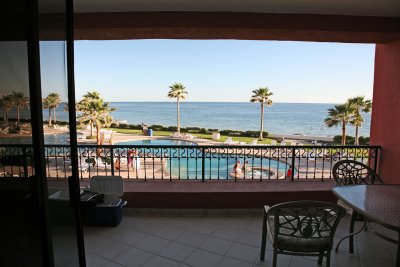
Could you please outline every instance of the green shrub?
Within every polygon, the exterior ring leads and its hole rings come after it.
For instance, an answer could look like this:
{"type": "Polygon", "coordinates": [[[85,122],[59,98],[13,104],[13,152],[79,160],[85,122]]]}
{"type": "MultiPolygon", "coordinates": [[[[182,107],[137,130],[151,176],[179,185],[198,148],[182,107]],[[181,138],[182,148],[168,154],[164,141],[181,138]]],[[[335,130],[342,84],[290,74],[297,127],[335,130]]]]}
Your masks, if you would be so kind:
{"type": "Polygon", "coordinates": [[[360,136],[359,139],[359,144],[362,145],[369,145],[370,141],[370,137],[368,137],[360,136]]]}
{"type": "Polygon", "coordinates": [[[131,129],[138,130],[142,130],[142,126],[141,125],[137,125],[129,124],[128,128],[131,129]]]}
{"type": "MultiPolygon", "coordinates": [[[[256,138],[259,137],[259,131],[244,131],[246,132],[235,130],[221,130],[220,133],[221,135],[234,136],[248,137],[252,137],[256,138]]],[[[268,132],[265,132],[264,130],[263,135],[265,137],[269,136],[268,135],[268,132]]]]}
{"type": "Polygon", "coordinates": [[[94,165],[96,162],[95,158],[89,158],[85,159],[85,161],[86,163],[94,165]]]}
{"type": "Polygon", "coordinates": [[[176,132],[177,131],[177,127],[175,126],[168,126],[170,127],[166,127],[165,130],[166,131],[176,132]]]}
{"type": "Polygon", "coordinates": [[[161,125],[151,125],[153,126],[149,127],[155,131],[164,131],[165,127],[161,125]]]}
{"type": "MultiPolygon", "coordinates": [[[[344,144],[349,145],[353,145],[355,140],[356,139],[352,136],[350,136],[346,135],[346,143],[344,144]]],[[[335,135],[333,139],[334,143],[341,144],[342,140],[342,136],[340,135],[335,135]]]]}
{"type": "Polygon", "coordinates": [[[110,165],[111,163],[111,157],[101,157],[102,163],[105,164],[103,163],[110,165]]]}

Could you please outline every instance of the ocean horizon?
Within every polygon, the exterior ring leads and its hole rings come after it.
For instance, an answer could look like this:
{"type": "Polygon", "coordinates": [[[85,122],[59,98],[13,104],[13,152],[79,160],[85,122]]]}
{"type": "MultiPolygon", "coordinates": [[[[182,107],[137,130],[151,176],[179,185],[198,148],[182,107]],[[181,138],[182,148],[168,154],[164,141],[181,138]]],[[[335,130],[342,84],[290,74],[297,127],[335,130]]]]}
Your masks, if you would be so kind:
{"type": "MultiPolygon", "coordinates": [[[[226,130],[226,129],[246,131],[247,130],[259,130],[260,126],[260,104],[247,102],[191,102],[185,101],[180,103],[181,121],[181,127],[199,127],[211,129],[226,130]]],[[[324,120],[328,115],[328,109],[336,104],[318,103],[275,103],[270,107],[266,107],[264,115],[264,130],[272,134],[297,134],[317,136],[328,136],[341,135],[341,126],[329,128],[324,125],[324,120]]],[[[176,102],[172,101],[158,102],[110,102],[110,105],[118,109],[111,114],[115,121],[126,121],[130,124],[139,124],[172,126],[176,126],[176,102]]],[[[370,129],[371,113],[363,114],[365,122],[360,130],[360,136],[370,136],[370,129]]],[[[57,120],[68,121],[68,113],[63,110],[65,104],[61,104],[57,109],[57,120]]],[[[347,135],[354,136],[355,128],[349,124],[347,127],[347,135]]],[[[43,110],[43,116],[44,120],[48,120],[48,110],[43,110]]]]}

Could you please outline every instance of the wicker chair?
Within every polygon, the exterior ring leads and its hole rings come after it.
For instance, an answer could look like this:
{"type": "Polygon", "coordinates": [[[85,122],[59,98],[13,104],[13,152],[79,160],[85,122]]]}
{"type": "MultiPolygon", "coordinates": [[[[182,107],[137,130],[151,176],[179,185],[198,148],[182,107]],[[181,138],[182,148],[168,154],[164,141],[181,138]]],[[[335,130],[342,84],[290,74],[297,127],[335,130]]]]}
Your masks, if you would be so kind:
{"type": "MultiPolygon", "coordinates": [[[[332,173],[335,182],[338,186],[342,186],[364,184],[383,184],[382,180],[379,177],[370,167],[360,162],[353,160],[343,160],[338,162],[333,166],[332,173]]],[[[354,227],[356,221],[365,221],[364,217],[352,210],[343,203],[337,203],[343,206],[350,212],[347,213],[351,214],[351,219],[349,233],[354,233],[354,227]]],[[[353,235],[349,235],[349,252],[354,254],[354,244],[353,235]]],[[[338,249],[336,247],[336,252],[338,249]]]]}
{"type": "Polygon", "coordinates": [[[266,247],[267,234],[269,234],[273,248],[273,266],[275,267],[277,263],[277,254],[281,254],[305,256],[314,256],[318,257],[318,264],[321,265],[324,256],[326,256],[326,266],[330,267],[330,257],[333,244],[334,235],[339,222],[346,212],[344,208],[332,203],[313,201],[297,201],[279,204],[271,207],[265,206],[262,237],[260,260],[264,260],[266,247]]]}

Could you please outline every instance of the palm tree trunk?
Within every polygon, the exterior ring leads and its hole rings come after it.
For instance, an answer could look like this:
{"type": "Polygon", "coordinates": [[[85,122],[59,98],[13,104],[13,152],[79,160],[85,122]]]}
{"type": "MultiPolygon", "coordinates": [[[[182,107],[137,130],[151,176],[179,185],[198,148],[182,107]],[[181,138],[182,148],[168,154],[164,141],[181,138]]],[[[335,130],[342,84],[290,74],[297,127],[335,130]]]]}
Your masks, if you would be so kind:
{"type": "Polygon", "coordinates": [[[97,134],[96,132],[97,145],[101,145],[100,130],[99,124],[98,126],[97,124],[96,126],[97,134]]]}
{"type": "Polygon", "coordinates": [[[346,143],[346,126],[345,122],[342,121],[342,145],[345,145],[346,143]]]}
{"type": "MultiPolygon", "coordinates": [[[[102,143],[100,137],[100,127],[97,123],[96,126],[97,133],[96,134],[97,144],[98,146],[103,145],[100,143],[102,143]]],[[[102,149],[99,147],[97,147],[96,152],[97,150],[97,156],[100,157],[101,155],[102,149]]]]}
{"type": "Polygon", "coordinates": [[[51,126],[52,126],[51,114],[51,110],[49,107],[49,121],[48,125],[51,126]]]}
{"type": "Polygon", "coordinates": [[[359,126],[355,126],[355,138],[354,143],[355,145],[359,145],[359,126]]]}
{"type": "Polygon", "coordinates": [[[180,115],[179,102],[179,98],[177,98],[177,132],[180,133],[180,115]]]}
{"type": "Polygon", "coordinates": [[[3,115],[3,122],[6,123],[7,123],[7,114],[6,110],[4,110],[3,115]]]}
{"type": "Polygon", "coordinates": [[[56,108],[53,108],[53,115],[54,121],[56,124],[56,108]]]}
{"type": "Polygon", "coordinates": [[[260,135],[259,139],[262,140],[263,140],[263,136],[264,120],[264,103],[261,103],[261,116],[260,131],[260,135]]]}
{"type": "Polygon", "coordinates": [[[20,109],[18,105],[17,107],[17,122],[19,125],[20,121],[20,109]]]}
{"type": "Polygon", "coordinates": [[[8,119],[9,115],[8,117],[9,111],[10,110],[6,110],[6,114],[5,112],[6,116],[6,124],[8,124],[8,119]]]}
{"type": "Polygon", "coordinates": [[[90,137],[94,136],[93,135],[93,123],[90,123],[90,137]]]}

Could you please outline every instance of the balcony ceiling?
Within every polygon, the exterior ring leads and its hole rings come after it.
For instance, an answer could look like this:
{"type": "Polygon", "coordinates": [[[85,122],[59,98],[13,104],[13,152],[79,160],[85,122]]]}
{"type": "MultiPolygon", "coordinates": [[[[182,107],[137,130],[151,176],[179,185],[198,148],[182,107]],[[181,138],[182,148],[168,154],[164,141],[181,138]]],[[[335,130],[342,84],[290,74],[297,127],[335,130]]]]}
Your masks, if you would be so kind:
{"type": "Polygon", "coordinates": [[[247,12],[270,13],[286,13],[309,14],[336,15],[369,16],[392,17],[400,17],[400,0],[74,0],[75,12],[79,13],[94,12],[118,12],[141,11],[184,11],[211,12],[215,11],[220,12],[247,12]]]}
{"type": "MultiPolygon", "coordinates": [[[[387,43],[400,39],[400,0],[74,0],[75,14],[75,40],[114,40],[137,39],[232,39],[255,40],[310,41],[362,43],[387,43]]],[[[61,1],[42,0],[40,8],[41,13],[63,13],[63,7],[55,6],[61,1]]],[[[49,14],[46,25],[48,32],[42,31],[50,39],[54,39],[54,29],[57,24],[56,18],[49,14]]]]}

